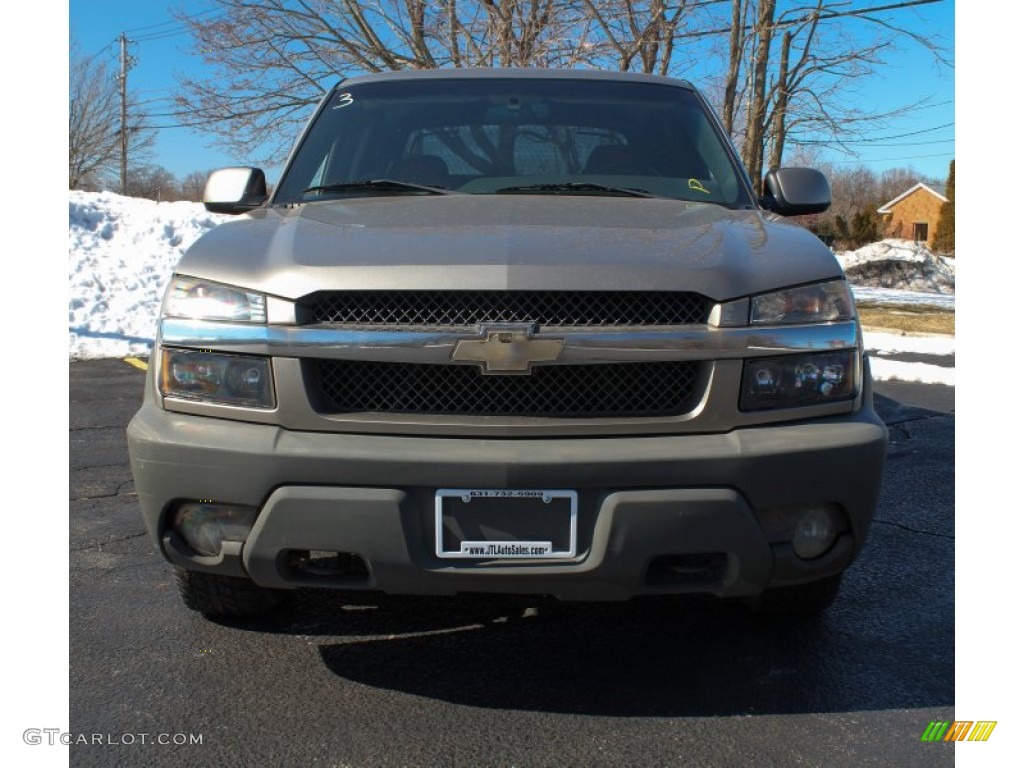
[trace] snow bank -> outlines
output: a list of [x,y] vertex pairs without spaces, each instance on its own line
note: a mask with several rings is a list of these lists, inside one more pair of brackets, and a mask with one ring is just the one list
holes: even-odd
[[851,283],[855,285],[943,294],[953,294],[955,290],[955,263],[952,259],[936,256],[924,244],[906,240],[886,239],[863,247],[854,251],[837,252],[836,256]]
[[159,203],[148,200],[125,197],[109,192],[95,193],[71,191],[69,195],[69,359],[103,358],[133,354],[148,354],[156,329],[156,319],[163,292],[174,267],[185,251],[200,235],[230,217],[207,212],[201,204],[187,202]]
[[851,285],[855,300],[858,304],[868,302],[878,305],[911,305],[917,307],[948,311],[955,311],[955,295],[951,293],[947,294],[921,291],[913,291],[852,284]]

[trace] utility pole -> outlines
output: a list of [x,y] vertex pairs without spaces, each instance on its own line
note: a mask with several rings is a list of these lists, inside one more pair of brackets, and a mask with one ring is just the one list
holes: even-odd
[[124,32],[119,36],[120,48],[120,71],[118,77],[120,88],[120,100],[121,110],[120,131],[121,147],[120,170],[120,189],[122,195],[126,194],[127,186],[127,161],[129,129],[127,123],[127,72],[135,63],[134,58],[129,56],[127,52],[128,41]]

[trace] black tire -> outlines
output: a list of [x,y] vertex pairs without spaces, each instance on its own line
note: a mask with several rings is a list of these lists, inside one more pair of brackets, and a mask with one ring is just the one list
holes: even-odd
[[821,613],[831,606],[837,596],[842,580],[841,573],[817,581],[797,585],[769,588],[759,595],[750,599],[747,603],[753,611],[761,614],[783,616],[811,616]]
[[175,573],[179,593],[187,607],[208,616],[219,616],[237,618],[246,618],[266,615],[282,604],[285,598],[281,591],[259,587],[249,579],[187,570],[175,566]]

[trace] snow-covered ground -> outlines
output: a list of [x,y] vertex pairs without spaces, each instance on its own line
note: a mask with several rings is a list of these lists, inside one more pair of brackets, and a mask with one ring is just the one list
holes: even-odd
[[[69,358],[73,360],[149,354],[162,295],[174,267],[187,248],[206,231],[231,217],[208,213],[201,204],[184,202],[163,203],[106,193],[69,192]],[[856,299],[893,304],[918,304],[953,310],[955,273],[952,260],[936,257],[920,245],[904,241],[886,240],[855,251],[836,254],[852,282]],[[953,384],[954,367],[889,359],[893,355],[905,354],[950,357],[954,355],[953,337],[865,332],[865,342],[872,355],[872,370],[875,378]]]
[[[955,385],[955,339],[951,336],[935,334],[904,334],[873,331],[864,331],[865,348],[870,352],[872,377],[877,381],[896,380],[935,384]],[[943,365],[926,362],[888,359],[893,355],[928,356],[949,364]]]

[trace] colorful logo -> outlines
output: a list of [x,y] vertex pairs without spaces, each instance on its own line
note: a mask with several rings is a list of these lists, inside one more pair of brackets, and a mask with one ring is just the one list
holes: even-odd
[[921,742],[931,742],[944,741],[948,742],[965,741],[987,741],[997,724],[997,721],[931,721],[921,736]]

